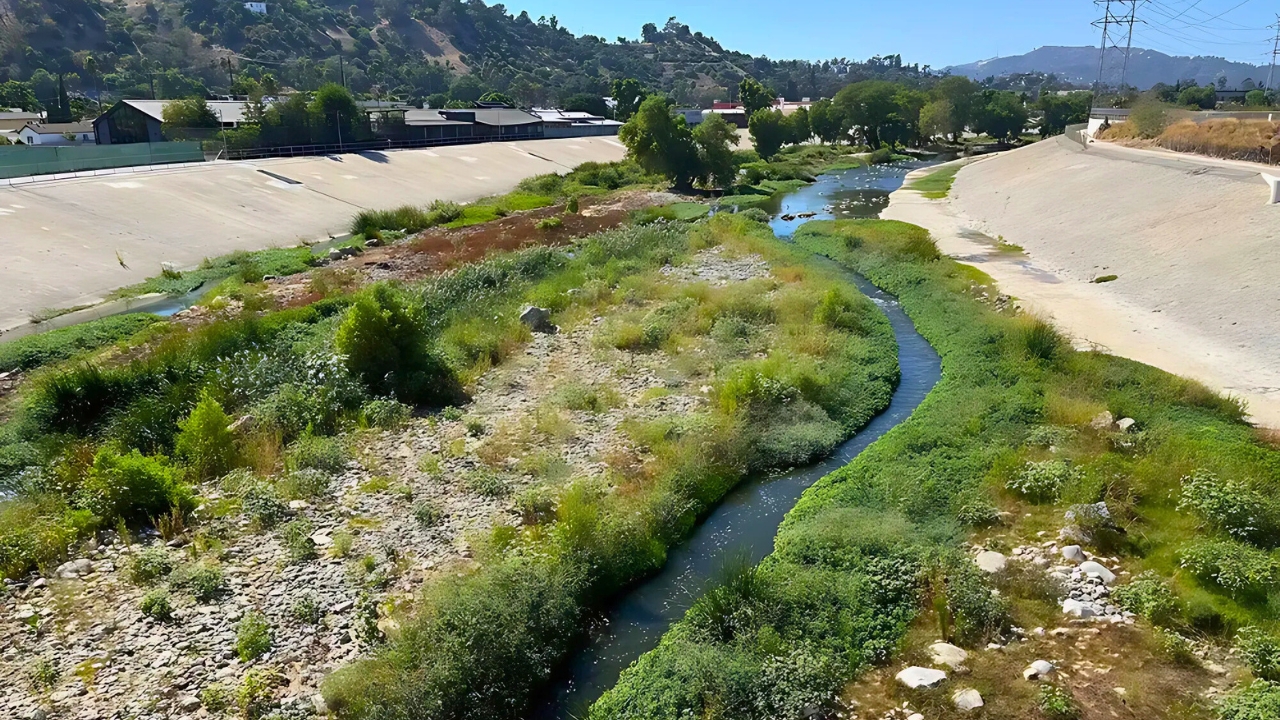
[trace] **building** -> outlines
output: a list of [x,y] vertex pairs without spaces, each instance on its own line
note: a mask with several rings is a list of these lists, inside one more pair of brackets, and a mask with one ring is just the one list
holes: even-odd
[[[715,103],[711,109],[704,111],[704,118],[710,114],[719,114],[728,123],[739,128],[748,128],[748,119],[745,110],[740,104],[734,103]],[[722,107],[727,105],[734,107]]]
[[1244,105],[1249,90],[1239,89],[1217,89],[1215,92],[1215,99],[1218,104],[1226,104],[1231,103]]
[[39,145],[68,145],[91,144],[95,142],[94,123],[86,121],[68,123],[28,123],[18,132],[18,136],[24,144],[32,146]]
[[582,111],[568,111],[544,108],[533,108],[532,113],[542,119],[544,126],[544,137],[550,138],[599,136],[616,135],[623,123]]
[[16,132],[22,129],[26,124],[34,122],[39,123],[43,118],[42,114],[33,112],[27,112],[17,108],[0,111],[0,132]]
[[704,111],[700,108],[675,108],[674,113],[684,118],[687,125],[692,126],[700,124],[704,116]]
[[263,2],[244,2],[243,5],[245,9],[257,14],[267,14],[267,5]]
[[[97,144],[123,144],[145,142],[163,142],[164,108],[175,100],[121,100],[92,122]],[[207,100],[208,106],[220,120],[220,127],[230,129],[237,127],[246,120],[246,102],[242,100]]]

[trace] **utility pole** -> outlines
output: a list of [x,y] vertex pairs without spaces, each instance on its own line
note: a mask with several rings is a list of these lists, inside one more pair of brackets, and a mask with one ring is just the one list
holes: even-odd
[[346,88],[345,72],[344,65],[344,59],[342,55],[339,55],[340,67],[340,76],[342,87]]
[[1094,102],[1102,91],[1106,54],[1109,49],[1120,50],[1120,37],[1124,36],[1124,50],[1120,84],[1121,89],[1126,83],[1127,65],[1132,45],[1133,27],[1137,22],[1136,13],[1138,6],[1147,0],[1095,0],[1095,4],[1103,9],[1103,17],[1091,24],[1102,31],[1097,79],[1094,86]]
[[1272,26],[1277,30],[1276,36],[1273,48],[1272,58],[1265,89],[1266,92],[1270,92],[1276,65],[1277,57],[1280,53],[1280,14],[1278,14],[1276,24]]

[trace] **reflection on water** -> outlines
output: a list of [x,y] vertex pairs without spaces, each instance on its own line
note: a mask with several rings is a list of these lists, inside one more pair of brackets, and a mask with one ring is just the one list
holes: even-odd
[[772,215],[771,227],[779,237],[790,237],[802,223],[815,219],[878,218],[882,210],[889,205],[889,195],[902,186],[906,174],[916,169],[934,165],[948,157],[928,161],[912,160],[869,166],[821,175],[816,182],[789,193],[778,195],[760,207]]

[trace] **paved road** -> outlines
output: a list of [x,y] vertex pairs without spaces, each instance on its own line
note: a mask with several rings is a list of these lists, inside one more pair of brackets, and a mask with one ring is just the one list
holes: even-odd
[[44,310],[92,304],[116,288],[156,275],[165,261],[182,268],[195,266],[203,259],[236,251],[297,244],[344,232],[352,216],[361,209],[425,203],[438,198],[464,202],[509,191],[523,178],[551,172],[564,172],[585,161],[621,160],[625,150],[616,138],[594,137],[501,143],[315,157],[215,163],[190,168],[47,182],[0,188],[0,310],[0,331],[27,323],[31,315]]

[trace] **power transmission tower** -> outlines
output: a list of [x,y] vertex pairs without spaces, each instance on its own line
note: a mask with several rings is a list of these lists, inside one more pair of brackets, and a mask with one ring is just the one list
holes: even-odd
[[1277,57],[1280,53],[1280,14],[1278,14],[1276,24],[1269,27],[1274,27],[1277,31],[1275,41],[1273,48],[1272,59],[1265,88],[1266,92],[1270,92],[1276,65]]
[[1095,4],[1103,9],[1103,17],[1091,24],[1101,29],[1102,35],[1100,46],[1099,66],[1097,79],[1094,86],[1095,100],[1102,88],[1106,54],[1108,50],[1120,50],[1123,37],[1123,60],[1120,81],[1121,88],[1125,85],[1129,57],[1132,45],[1133,27],[1138,21],[1136,17],[1138,6],[1144,4],[1147,0],[1094,0]]

